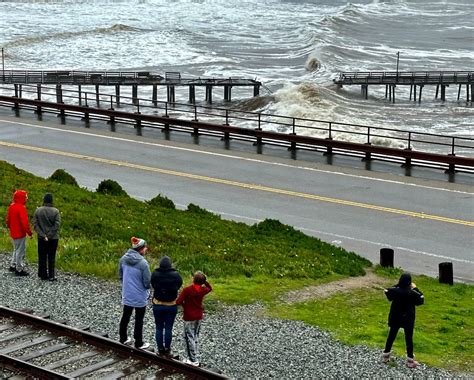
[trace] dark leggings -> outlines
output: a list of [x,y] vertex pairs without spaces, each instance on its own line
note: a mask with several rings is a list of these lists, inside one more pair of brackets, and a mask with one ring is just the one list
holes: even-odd
[[120,323],[120,342],[122,343],[127,340],[127,331],[128,325],[130,321],[133,310],[135,310],[134,338],[135,342],[135,347],[139,347],[143,345],[143,324],[146,308],[147,307],[133,307],[125,305],[124,304],[122,317]]
[[386,353],[390,353],[393,343],[396,338],[399,328],[403,328],[405,333],[405,337],[407,356],[409,358],[414,358],[413,351],[413,338],[414,326],[412,323],[411,325],[401,326],[391,326],[387,339],[384,351]]

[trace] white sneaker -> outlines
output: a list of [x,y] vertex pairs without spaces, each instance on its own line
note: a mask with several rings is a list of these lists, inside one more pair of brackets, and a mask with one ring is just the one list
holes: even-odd
[[150,346],[150,344],[145,342],[139,347],[135,347],[142,350],[145,350],[149,348]]
[[197,361],[194,362],[186,358],[186,359],[183,360],[184,363],[192,366],[199,367],[200,363]]
[[415,368],[420,364],[412,358],[407,358],[407,360],[406,364],[408,368]]
[[127,345],[131,345],[133,343],[133,339],[131,337],[127,337],[127,340],[121,344]]

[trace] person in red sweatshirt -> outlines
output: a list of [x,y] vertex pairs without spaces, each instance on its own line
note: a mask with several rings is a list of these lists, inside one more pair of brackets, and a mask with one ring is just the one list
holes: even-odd
[[184,334],[188,358],[183,362],[195,366],[199,366],[199,362],[197,356],[197,352],[198,338],[204,311],[203,304],[203,297],[212,291],[212,287],[207,281],[206,277],[203,273],[198,271],[193,275],[193,284],[183,289],[176,301],[176,305],[183,305]]
[[6,217],[6,224],[9,229],[11,238],[12,238],[14,247],[11,264],[9,270],[15,273],[16,276],[27,276],[30,274],[25,271],[25,265],[24,261],[26,252],[26,234],[32,239],[32,232],[29,223],[27,210],[25,205],[28,198],[27,192],[23,190],[16,190],[13,196],[13,201],[8,209]]

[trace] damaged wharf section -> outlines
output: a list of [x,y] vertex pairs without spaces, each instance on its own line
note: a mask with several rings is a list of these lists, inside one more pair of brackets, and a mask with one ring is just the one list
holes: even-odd
[[[196,87],[205,87],[205,101],[211,105],[213,96],[213,88],[218,87],[223,88],[224,101],[231,101],[233,87],[249,87],[253,89],[253,97],[258,96],[260,92],[261,82],[253,79],[237,78],[182,78],[180,72],[166,72],[164,76],[147,72],[103,71],[35,71],[13,70],[3,70],[1,76],[2,82],[6,84],[15,84],[21,93],[21,84],[38,84],[38,99],[40,99],[41,84],[53,84],[57,86],[57,93],[61,95],[61,85],[76,85],[80,94],[82,85],[95,86],[95,92],[98,97],[100,86],[114,86],[116,99],[120,103],[120,91],[122,86],[130,86],[132,90],[132,98],[138,100],[138,86],[152,86],[152,102],[158,102],[158,86],[166,87],[167,93],[167,99],[168,103],[174,103],[176,87],[188,87],[189,103],[196,104]],[[59,96],[58,103],[63,101]]]
[[375,72],[341,72],[338,78],[333,80],[339,87],[351,85],[361,85],[361,92],[366,100],[368,97],[368,87],[371,85],[385,85],[385,98],[387,98],[395,103],[395,92],[396,86],[410,86],[410,100],[417,101],[417,88],[418,90],[418,102],[421,102],[422,93],[424,86],[436,86],[435,99],[439,96],[442,101],[446,101],[446,88],[451,85],[458,86],[457,99],[459,101],[461,97],[462,86],[465,86],[465,90],[466,102],[471,103],[474,101],[474,71],[445,71],[437,72],[433,71],[427,72]]

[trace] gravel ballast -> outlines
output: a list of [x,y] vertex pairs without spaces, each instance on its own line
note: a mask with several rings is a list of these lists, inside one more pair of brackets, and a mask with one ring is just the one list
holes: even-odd
[[[331,338],[328,333],[300,322],[280,320],[258,316],[263,309],[258,305],[225,307],[206,314],[200,334],[200,358],[204,368],[219,371],[234,379],[276,378],[281,379],[352,378],[451,378],[464,376],[421,364],[417,369],[410,369],[405,366],[403,358],[396,358],[389,366],[381,363],[381,351],[363,346],[347,346]],[[10,255],[0,253],[0,305],[16,309],[28,308],[37,313],[48,313],[53,320],[65,319],[72,326],[90,326],[93,332],[107,332],[112,339],[118,339],[118,325],[121,314],[120,282],[111,282],[65,273],[58,273],[58,282],[41,281],[37,276],[34,264],[29,266],[31,277],[16,277],[8,271]],[[184,341],[182,337],[181,313],[179,313],[175,324],[172,348],[175,353],[185,358]],[[144,339],[154,345],[154,324],[152,312],[150,307],[145,318]]]

